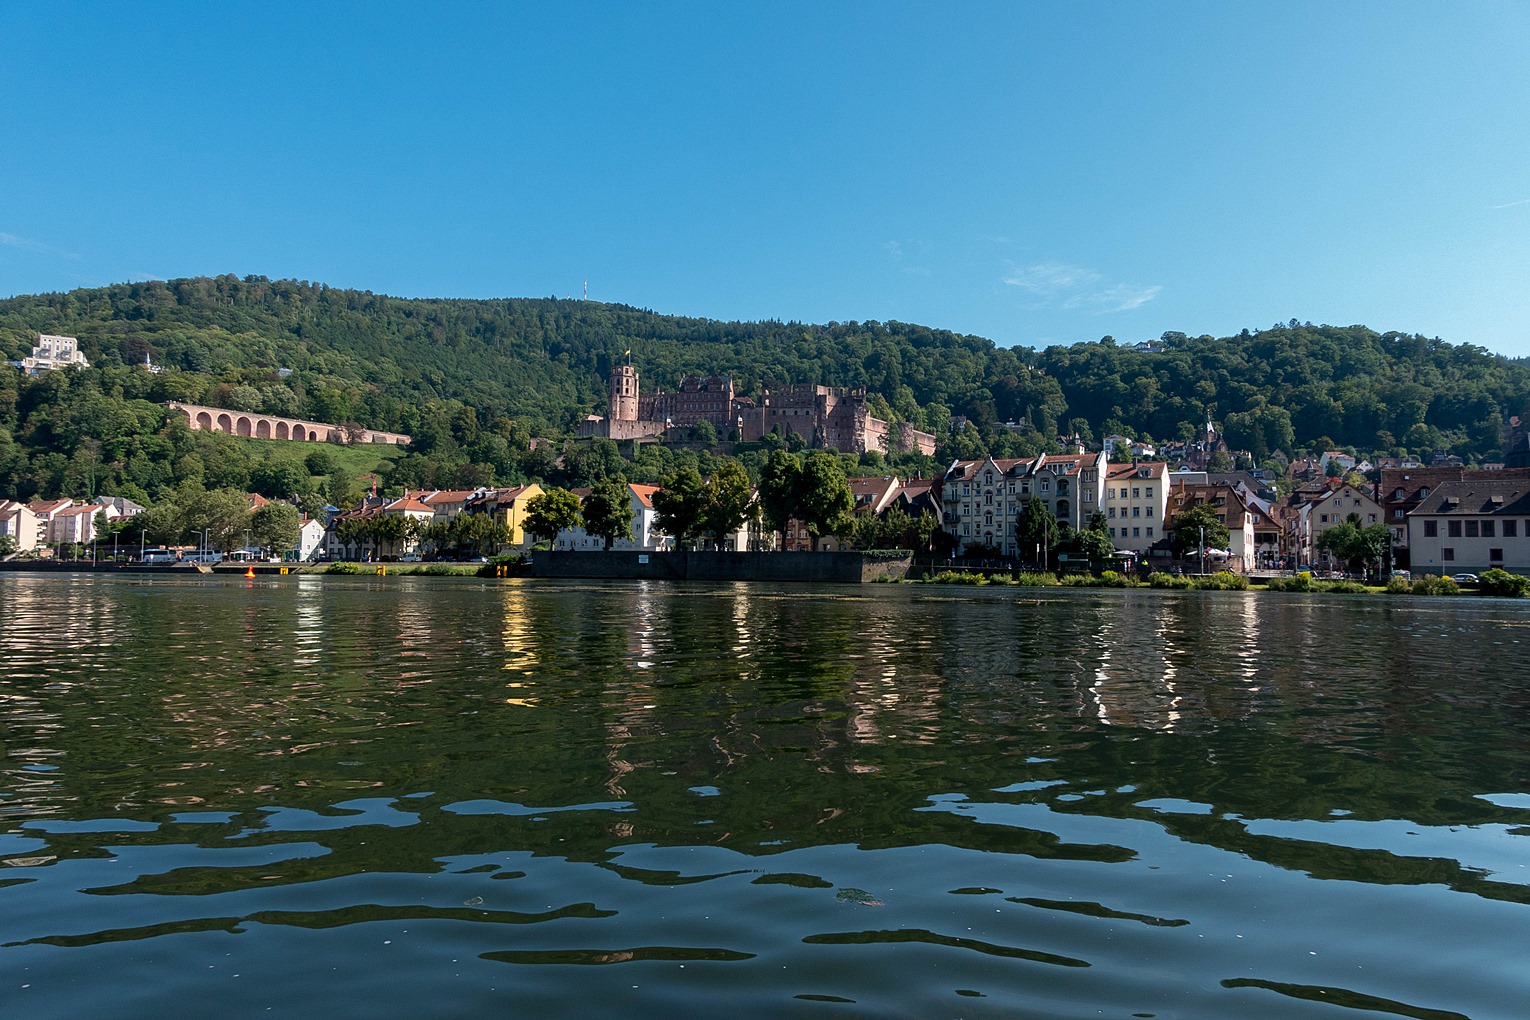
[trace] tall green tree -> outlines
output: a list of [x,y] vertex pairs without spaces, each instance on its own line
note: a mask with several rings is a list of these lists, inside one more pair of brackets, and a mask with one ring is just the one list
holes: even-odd
[[605,551],[610,551],[616,539],[632,539],[631,525],[635,515],[632,505],[631,494],[626,477],[618,474],[601,480],[584,501],[581,512],[584,529],[588,534],[603,539]]
[[1033,553],[1042,569],[1047,569],[1053,554],[1059,546],[1060,531],[1056,517],[1039,497],[1033,495],[1028,501],[1021,519],[1017,525],[1017,543],[1022,553]]
[[524,529],[540,540],[552,541],[560,531],[578,526],[581,521],[579,498],[567,489],[553,488],[545,490],[528,501]]
[[655,522],[658,529],[672,538],[678,548],[689,548],[706,529],[708,501],[706,486],[697,470],[688,465],[680,468],[663,480],[652,498],[655,514]]
[[285,502],[272,502],[256,508],[250,516],[249,530],[253,541],[260,546],[268,548],[272,553],[279,556],[295,545],[300,534],[301,516],[297,508]]
[[1070,544],[1072,552],[1084,558],[1092,567],[1097,569],[1111,564],[1115,549],[1108,532],[1108,527],[1104,515],[1096,510],[1088,527],[1075,533]]
[[1188,550],[1199,550],[1203,541],[1208,548],[1226,548],[1230,535],[1227,526],[1218,516],[1216,507],[1209,503],[1201,503],[1183,510],[1175,515],[1172,526],[1173,543],[1183,556]]
[[770,455],[762,470],[758,488],[763,521],[768,528],[783,537],[792,519],[800,517],[800,504],[802,461],[796,454],[776,448]]
[[721,549],[727,540],[756,518],[758,511],[748,473],[737,460],[728,459],[723,461],[707,482],[703,529],[711,538],[716,548]]
[[822,538],[829,535],[847,535],[854,526],[853,514],[854,502],[846,476],[837,458],[823,451],[818,451],[809,455],[803,463],[799,482],[798,515],[813,538],[816,552]]
[[205,535],[207,544],[213,549],[226,553],[240,544],[250,526],[251,510],[246,494],[235,489],[220,489],[195,492],[182,505],[185,522],[192,534],[200,538]]

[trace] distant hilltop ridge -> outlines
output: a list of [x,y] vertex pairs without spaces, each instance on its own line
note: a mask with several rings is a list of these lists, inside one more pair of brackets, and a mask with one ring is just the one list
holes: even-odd
[[[225,275],[127,284],[0,300],[0,354],[20,362],[43,335],[74,337],[92,372],[151,363],[166,371],[136,387],[155,403],[170,400],[312,422],[361,422],[369,429],[411,435],[418,449],[469,448],[483,429],[556,437],[596,428],[589,420],[662,422],[661,393],[680,406],[687,378],[729,380],[741,404],[729,408],[725,436],[768,405],[787,411],[792,393],[824,409],[785,417],[816,419],[807,440],[859,447],[854,423],[864,392],[865,450],[877,450],[875,422],[885,422],[899,448],[926,449],[915,432],[934,438],[937,458],[1016,455],[1076,436],[1093,445],[1108,434],[1159,445],[1199,434],[1209,416],[1217,422],[1231,450],[1247,450],[1258,464],[1275,451],[1344,449],[1426,459],[1441,451],[1475,462],[1501,458],[1508,418],[1530,419],[1530,368],[1472,345],[1364,327],[1288,322],[1220,338],[1171,332],[1133,345],[1109,337],[1039,350],[999,347],[989,339],[901,322],[731,322],[666,315],[622,305],[568,299],[405,299],[299,281]],[[638,364],[655,403],[629,418],[610,411],[613,370]],[[839,426],[836,414],[849,414],[848,441]]]

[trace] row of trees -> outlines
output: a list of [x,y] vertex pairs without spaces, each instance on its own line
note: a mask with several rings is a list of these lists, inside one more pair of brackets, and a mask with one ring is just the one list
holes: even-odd
[[[845,537],[855,533],[854,503],[843,468],[835,456],[819,451],[803,457],[780,449],[771,454],[762,471],[756,497],[749,473],[738,459],[723,459],[707,479],[694,467],[686,465],[665,478],[652,497],[657,528],[672,538],[679,549],[691,548],[706,540],[718,549],[760,517],[771,530],[784,534],[790,521],[802,521],[815,541],[829,535]],[[553,488],[529,501],[525,528],[540,540],[548,541],[565,529],[581,527],[590,535],[604,539],[608,551],[617,539],[632,538],[631,525],[634,515],[626,476],[616,475],[600,481],[582,503],[571,491]],[[911,528],[898,531],[901,539]]]

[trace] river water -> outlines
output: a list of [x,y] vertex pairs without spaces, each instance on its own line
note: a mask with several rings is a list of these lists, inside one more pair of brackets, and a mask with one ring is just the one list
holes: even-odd
[[8,1017],[393,1016],[1359,1018],[1525,1017],[1530,1011],[1530,606],[1497,600],[874,586],[802,587],[389,578],[265,578],[0,575],[0,1006]]

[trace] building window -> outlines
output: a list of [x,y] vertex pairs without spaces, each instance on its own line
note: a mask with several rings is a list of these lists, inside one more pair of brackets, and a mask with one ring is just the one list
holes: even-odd
[[1141,498],[1140,495],[1140,489],[1135,487],[1132,490],[1132,498],[1135,499]]
[[1489,561],[1500,563],[1504,560],[1503,554],[1503,550],[1500,548],[1489,548]]
[[1107,498],[1114,500],[1116,497],[1116,490],[1112,487],[1107,489]]
[[1502,525],[1503,537],[1510,538],[1517,537],[1517,521],[1513,520],[1503,520]]
[[1479,522],[1475,520],[1470,520],[1465,522],[1465,537],[1469,537],[1474,538],[1479,537]]
[[1393,515],[1394,519],[1405,519],[1405,511],[1401,508],[1394,508]]
[[1462,537],[1462,522],[1458,520],[1452,520],[1447,522],[1447,527],[1448,537],[1457,538]]
[[1429,520],[1424,522],[1423,521],[1424,536],[1430,538],[1438,537],[1438,532],[1437,521]]
[[1145,508],[1145,516],[1151,518],[1154,516],[1154,509],[1151,505]]
[[1109,529],[1109,533],[1112,538],[1116,537],[1116,530],[1113,526]]
[[1150,499],[1153,498],[1153,488],[1150,486],[1145,488],[1145,497]]
[[1320,523],[1328,523],[1328,516],[1326,513],[1320,515]]
[[1368,523],[1372,524],[1376,523],[1376,515],[1372,513],[1367,515],[1368,519]]
[[1108,518],[1113,519],[1116,517],[1116,508],[1112,506],[1107,509],[1107,514]]
[[1481,522],[1481,537],[1488,538],[1492,538],[1496,537],[1496,522],[1489,520],[1485,520]]
[[1140,507],[1132,507],[1132,516],[1135,518],[1140,516]]
[[1455,557],[1455,552],[1453,547],[1446,547],[1442,549],[1442,559],[1447,562],[1454,561]]

